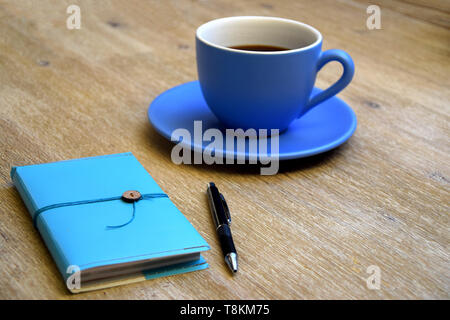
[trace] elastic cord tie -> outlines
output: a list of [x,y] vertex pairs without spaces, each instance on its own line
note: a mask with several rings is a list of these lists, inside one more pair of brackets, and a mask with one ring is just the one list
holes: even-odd
[[110,225],[105,227],[108,229],[115,229],[123,227],[129,224],[134,220],[136,211],[136,202],[140,200],[147,200],[155,198],[168,198],[168,195],[164,193],[155,193],[145,194],[135,199],[124,199],[125,192],[124,195],[120,196],[105,198],[96,199],[79,201],[60,203],[47,206],[41,208],[36,211],[33,216],[33,224],[36,228],[37,220],[39,215],[46,211],[57,208],[87,204],[118,200],[123,200],[127,203],[132,203],[133,209],[131,218],[126,223],[118,225]]

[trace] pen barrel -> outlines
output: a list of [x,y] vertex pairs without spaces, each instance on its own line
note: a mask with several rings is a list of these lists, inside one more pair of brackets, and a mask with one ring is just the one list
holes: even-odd
[[232,239],[230,227],[226,224],[221,224],[217,229],[217,231],[221,247],[224,255],[228,254],[229,253],[236,253],[236,250]]

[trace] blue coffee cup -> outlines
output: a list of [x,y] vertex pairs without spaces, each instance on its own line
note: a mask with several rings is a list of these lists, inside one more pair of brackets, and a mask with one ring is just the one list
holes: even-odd
[[[322,52],[322,35],[313,27],[293,20],[271,17],[242,16],[217,19],[204,24],[196,30],[196,48],[198,75],[201,89],[208,106],[215,115],[226,127],[248,129],[278,129],[282,131],[288,128],[289,124],[322,102],[335,95],[346,87],[352,79],[354,72],[354,65],[350,56],[342,50],[333,49]],[[327,89],[311,97],[317,73],[329,61],[339,61],[343,67],[343,73],[339,80]],[[287,48],[283,51],[249,51],[230,48],[243,45],[266,45]]]

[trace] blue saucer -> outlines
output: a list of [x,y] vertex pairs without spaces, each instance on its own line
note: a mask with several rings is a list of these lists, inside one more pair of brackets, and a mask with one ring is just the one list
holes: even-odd
[[[355,113],[343,100],[333,97],[317,106],[299,119],[295,120],[288,129],[279,135],[279,160],[300,158],[315,155],[335,148],[347,141],[355,131],[357,124]],[[201,120],[203,132],[210,128],[218,128],[222,130],[225,138],[224,128],[207,106],[202,94],[198,80],[179,85],[160,94],[150,105],[148,112],[149,119],[154,128],[163,136],[170,140],[173,131],[179,128],[187,129],[191,135],[191,141],[183,141],[183,145],[193,150],[203,149],[212,142],[206,141],[197,146],[194,141],[194,120]],[[233,157],[244,156],[248,160],[248,144],[244,155],[230,151],[224,150],[226,157]],[[314,88],[313,95],[322,90]]]

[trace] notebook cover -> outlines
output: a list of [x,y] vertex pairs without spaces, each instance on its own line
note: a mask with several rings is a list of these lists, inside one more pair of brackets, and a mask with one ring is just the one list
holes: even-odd
[[[65,280],[71,275],[66,272],[69,266],[74,265],[79,267],[81,271],[89,268],[180,254],[185,254],[209,250],[209,245],[168,198],[143,199],[135,203],[135,218],[131,223],[121,228],[110,229],[106,226],[123,224],[129,220],[133,213],[132,204],[117,200],[84,204],[54,208],[43,212],[36,218],[36,226],[55,261],[60,272]],[[79,201],[107,198],[121,196],[124,191],[137,190],[142,194],[165,193],[131,153],[119,154],[11,168],[11,177],[32,217],[38,209],[51,205]],[[130,275],[119,281],[106,282],[94,289],[162,276],[203,269],[208,266],[202,258],[198,261],[172,266],[135,275]]]

